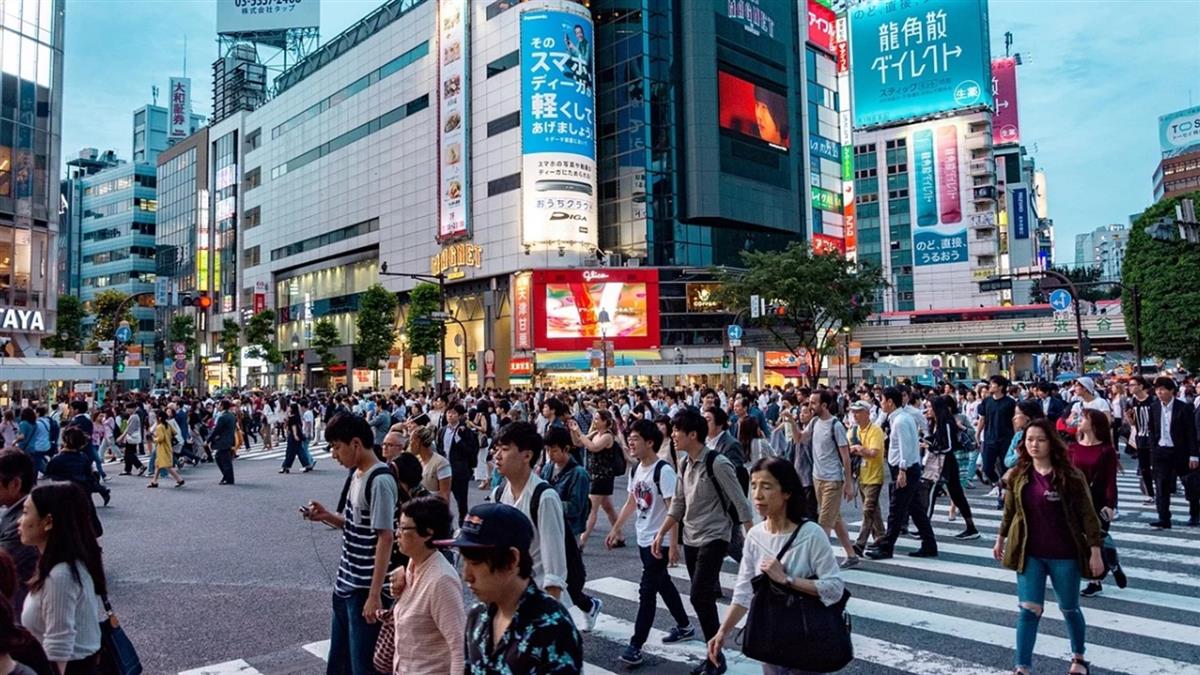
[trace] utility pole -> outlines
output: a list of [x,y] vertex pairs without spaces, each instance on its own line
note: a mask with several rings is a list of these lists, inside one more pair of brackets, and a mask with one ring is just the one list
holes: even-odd
[[[384,276],[396,276],[409,278],[417,280],[437,283],[439,288],[440,307],[442,314],[448,314],[446,287],[446,277],[443,271],[435,275],[416,273],[388,272],[388,263],[384,260],[380,264],[379,275]],[[445,334],[443,333],[440,343],[440,362],[438,377],[438,393],[444,393],[446,388],[445,373],[446,352],[445,343]],[[466,341],[464,328],[464,346]]]

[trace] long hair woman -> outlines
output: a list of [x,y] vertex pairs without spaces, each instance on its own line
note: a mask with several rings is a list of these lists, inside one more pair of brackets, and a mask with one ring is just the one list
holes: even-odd
[[[1117,509],[1117,476],[1119,461],[1117,453],[1109,439],[1113,437],[1107,415],[1098,410],[1083,409],[1076,437],[1068,446],[1068,456],[1072,465],[1082,473],[1089,483],[1093,506],[1097,508],[1103,532],[1108,532]],[[1105,546],[1101,552],[1106,556],[1106,567],[1112,571],[1118,587],[1125,588],[1126,578],[1117,558],[1115,546]],[[1102,583],[1098,580],[1090,581],[1081,593],[1082,597],[1091,597],[1102,592]]]
[[285,459],[279,471],[282,474],[290,473],[291,467],[294,461],[299,457],[305,473],[310,472],[314,464],[311,459],[306,457],[303,445],[305,440],[302,418],[298,403],[291,403],[285,425],[285,436],[286,442]]
[[750,457],[750,461],[756,461],[763,456],[763,447],[766,436],[758,421],[754,416],[747,414],[737,421],[737,438],[745,455]]
[[1082,577],[1099,578],[1104,572],[1101,550],[1103,536],[1085,475],[1071,465],[1066,447],[1050,421],[1040,418],[1026,427],[1017,465],[1009,474],[1002,521],[993,552],[994,557],[1016,573],[1019,610],[1016,630],[1015,673],[1030,674],[1038,627],[1044,605],[1047,577],[1053,585],[1071,646],[1072,658],[1069,673],[1090,673],[1090,664],[1084,659],[1086,626],[1079,604],[1079,588]]
[[181,487],[186,483],[174,466],[173,443],[173,432],[169,423],[169,419],[163,410],[154,411],[158,422],[153,428],[153,435],[155,451],[155,460],[152,464],[154,468],[150,483],[146,484],[148,488],[157,488],[161,472],[166,471],[175,481],[175,488]]
[[22,544],[38,548],[39,558],[35,574],[29,583],[29,592],[22,611],[21,622],[41,644],[47,656],[63,675],[90,675],[96,671],[98,654],[101,644],[101,600],[107,593],[100,548],[88,516],[87,498],[81,489],[70,483],[48,483],[34,488],[25,502],[19,526]]
[[[589,497],[591,508],[585,531],[580,537],[579,546],[582,551],[594,529],[600,510],[604,511],[611,524],[617,521],[617,513],[612,502],[615,474],[614,468],[615,454],[623,451],[617,444],[615,433],[615,421],[612,413],[606,409],[600,408],[595,411],[590,430],[586,436],[580,433],[580,427],[574,419],[569,420],[568,425],[574,445],[586,449],[585,467],[591,478]],[[624,538],[619,538],[617,546],[624,546]]]
[[[719,668],[724,661],[721,651],[726,640],[749,610],[753,594],[752,579],[760,573],[765,574],[773,581],[798,592],[819,598],[828,607],[841,600],[845,587],[825,531],[816,522],[805,518],[805,508],[799,475],[792,464],[780,458],[769,457],[758,460],[751,468],[750,495],[755,510],[764,519],[747,531],[742,557],[730,607],[717,633],[708,643],[708,661]],[[783,667],[765,663],[761,665],[765,675],[784,675],[792,671]],[[794,534],[795,538],[780,561],[775,557]]]
[[935,455],[940,456],[942,463],[939,480],[928,486],[930,493],[928,513],[932,517],[938,496],[944,491],[949,493],[952,505],[962,514],[966,529],[953,537],[959,540],[979,539],[979,534],[974,523],[970,505],[963,490],[957,458],[954,451],[958,445],[959,429],[955,416],[955,404],[953,399],[946,395],[938,395],[931,398],[929,449]]

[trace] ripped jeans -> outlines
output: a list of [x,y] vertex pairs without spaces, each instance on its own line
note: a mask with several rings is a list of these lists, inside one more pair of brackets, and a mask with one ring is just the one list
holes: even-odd
[[[1017,574],[1017,587],[1019,606],[1016,633],[1015,667],[1031,669],[1038,627],[1045,601],[1047,576],[1049,577],[1066,626],[1072,653],[1083,655],[1085,648],[1086,624],[1079,604],[1081,576],[1079,561],[1075,559],[1051,559],[1028,556],[1025,562],[1024,571]],[[1034,605],[1037,609],[1030,609],[1028,605]]]

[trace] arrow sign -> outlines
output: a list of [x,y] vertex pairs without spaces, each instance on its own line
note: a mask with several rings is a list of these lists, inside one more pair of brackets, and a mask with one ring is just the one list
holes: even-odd
[[1052,291],[1049,297],[1049,303],[1053,309],[1060,312],[1065,311],[1071,306],[1072,300],[1071,294],[1066,289],[1057,289]]
[[118,327],[116,334],[116,339],[120,342],[129,342],[132,336],[132,332],[129,325],[125,324]]
[[743,328],[737,324],[727,325],[726,331],[727,337],[731,340],[740,340],[744,334]]

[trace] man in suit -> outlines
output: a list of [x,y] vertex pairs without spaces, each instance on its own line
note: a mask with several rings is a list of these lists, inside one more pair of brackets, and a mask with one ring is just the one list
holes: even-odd
[[222,474],[221,485],[231,485],[235,483],[233,467],[232,452],[236,437],[236,419],[234,414],[231,410],[233,404],[228,400],[221,400],[219,410],[209,442],[215,454],[215,460]]
[[468,511],[468,497],[474,470],[478,462],[479,442],[477,433],[462,422],[467,412],[462,403],[455,403],[445,409],[445,425],[438,433],[437,439],[438,451],[449,459],[452,471],[451,480],[451,492],[457,504],[458,519],[460,527]]
[[[1150,525],[1153,529],[1171,529],[1170,502],[1178,477],[1200,467],[1197,446],[1196,413],[1193,405],[1176,397],[1177,385],[1173,378],[1164,375],[1154,381],[1157,400],[1150,410],[1150,425],[1152,449],[1152,464],[1158,520]],[[1191,519],[1188,524],[1192,526],[1200,525],[1200,505],[1194,492],[1189,502]]]
[[1035,391],[1035,395],[1042,407],[1043,412],[1051,422],[1056,422],[1063,414],[1067,405],[1061,398],[1056,395],[1055,386],[1049,382],[1039,382],[1036,386]]
[[35,547],[22,545],[17,524],[21,517],[25,499],[34,487],[36,478],[34,463],[30,456],[22,451],[11,448],[0,452],[0,506],[6,507],[0,516],[0,548],[11,556],[16,567],[17,576],[15,593],[12,600],[15,616],[19,619],[27,590],[25,583],[35,575],[39,554]]

